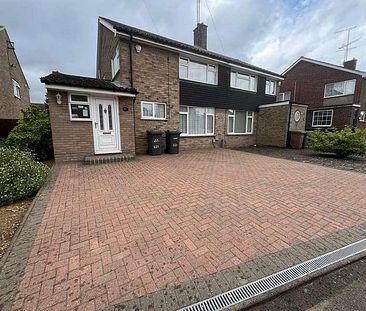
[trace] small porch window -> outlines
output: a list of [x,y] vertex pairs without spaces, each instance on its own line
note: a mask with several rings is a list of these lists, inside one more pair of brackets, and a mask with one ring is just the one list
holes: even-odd
[[89,97],[90,96],[78,94],[70,94],[69,98],[69,102],[70,120],[73,121],[91,121],[91,115]]

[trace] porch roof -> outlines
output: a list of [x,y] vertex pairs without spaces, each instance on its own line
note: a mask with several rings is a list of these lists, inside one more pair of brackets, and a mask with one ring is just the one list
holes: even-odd
[[53,71],[52,73],[44,77],[40,78],[41,82],[46,84],[46,86],[55,86],[76,87],[86,89],[93,89],[106,91],[118,93],[128,93],[136,95],[138,94],[137,90],[134,88],[116,81],[107,80],[81,76],[72,75],[61,73],[57,71]]

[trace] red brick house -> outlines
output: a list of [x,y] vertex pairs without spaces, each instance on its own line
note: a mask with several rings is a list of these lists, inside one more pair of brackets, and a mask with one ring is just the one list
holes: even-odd
[[[41,79],[48,91],[48,95],[56,160],[81,160],[85,157],[102,154],[123,154],[146,153],[147,147],[147,130],[181,130],[181,149],[224,147],[238,147],[259,144],[264,141],[285,147],[288,129],[301,127],[305,122],[306,108],[294,105],[289,102],[276,103],[276,95],[279,82],[284,79],[281,75],[230,57],[207,50],[207,26],[201,23],[194,31],[194,45],[187,44],[104,18],[99,18],[98,30],[96,78],[90,78],[67,75],[55,72]],[[274,139],[263,139],[270,131],[271,121],[258,128],[262,106],[266,112],[280,107],[285,116],[282,123],[271,134],[280,138],[278,142]],[[296,114],[298,125],[290,127],[290,120],[297,106],[299,110]]]
[[318,128],[342,128],[347,125],[364,128],[366,124],[366,72],[362,71],[356,69],[357,60],[353,59],[344,63],[344,67],[304,57],[300,57],[297,61],[290,66],[283,74],[286,79],[281,83],[280,90],[278,95],[279,99],[286,99],[308,104],[307,121],[306,128],[310,130]]
[[17,122],[22,116],[21,110],[30,105],[29,87],[16,54],[14,42],[11,41],[5,27],[0,25],[0,138],[6,138],[11,129],[15,126]]

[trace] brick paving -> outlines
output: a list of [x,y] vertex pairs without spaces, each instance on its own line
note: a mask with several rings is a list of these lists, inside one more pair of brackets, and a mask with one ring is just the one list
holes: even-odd
[[143,156],[132,162],[90,166],[69,163],[61,168],[40,225],[12,306],[12,310],[64,310],[68,309],[99,310],[114,305],[118,309],[175,309],[188,303],[220,292],[364,237],[366,230],[364,225],[366,213],[366,175],[230,150],[218,150],[185,152],[178,155],[165,155],[157,157]]

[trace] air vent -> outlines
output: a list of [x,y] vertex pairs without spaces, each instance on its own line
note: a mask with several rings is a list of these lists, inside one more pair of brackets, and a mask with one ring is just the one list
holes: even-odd
[[263,294],[306,276],[319,270],[327,267],[352,256],[360,253],[366,250],[366,239],[364,239],[344,247],[304,262],[253,282],[202,301],[180,309],[180,311],[204,311],[223,310],[234,305],[248,300],[258,295]]

